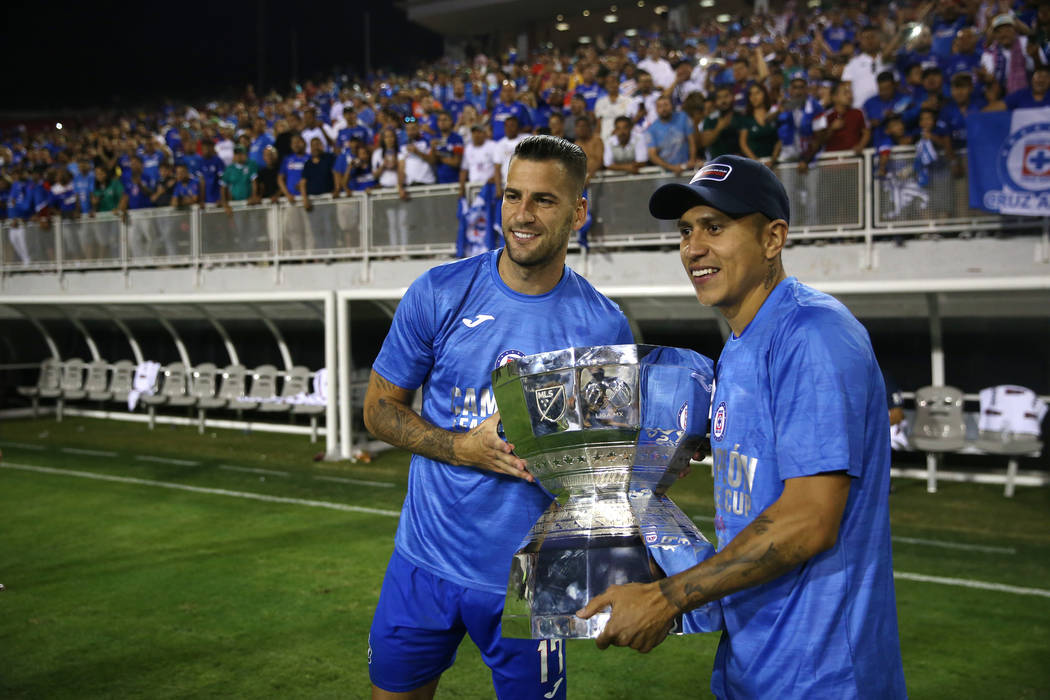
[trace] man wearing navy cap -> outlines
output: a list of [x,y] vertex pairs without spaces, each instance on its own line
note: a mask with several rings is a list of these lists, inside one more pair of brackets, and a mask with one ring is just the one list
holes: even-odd
[[718,554],[686,571],[654,583],[612,586],[577,614],[586,618],[611,605],[613,613],[597,642],[600,649],[614,643],[646,652],[662,641],[676,615],[719,600],[726,620],[711,679],[711,691],[718,697],[814,698],[896,698],[905,696],[893,583],[888,508],[890,444],[884,383],[866,331],[842,304],[786,275],[780,257],[788,235],[789,207],[786,190],[770,170],[753,160],[731,155],[712,160],[687,183],[664,184],[650,198],[650,212],[658,219],[677,220],[681,236],[681,259],[701,303],[718,308],[734,331],[718,359],[711,423]]

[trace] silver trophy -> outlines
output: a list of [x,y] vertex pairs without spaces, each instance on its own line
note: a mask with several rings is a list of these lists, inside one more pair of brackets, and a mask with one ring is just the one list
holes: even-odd
[[[574,613],[610,585],[653,580],[685,570],[713,554],[714,549],[688,517],[665,495],[706,435],[713,375],[711,360],[690,350],[646,345],[618,345],[574,348],[526,356],[493,371],[493,386],[504,432],[539,483],[557,499],[531,529],[512,561],[502,622],[503,636],[531,638],[591,638],[599,636],[608,618],[607,611],[584,621]],[[697,609],[677,621],[673,633],[712,631],[721,627],[720,608],[715,604]]]

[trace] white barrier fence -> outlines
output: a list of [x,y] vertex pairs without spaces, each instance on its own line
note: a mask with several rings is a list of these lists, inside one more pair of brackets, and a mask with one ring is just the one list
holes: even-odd
[[[219,265],[250,262],[273,263],[325,259],[362,259],[419,255],[452,255],[456,247],[458,185],[434,185],[410,188],[410,200],[401,200],[393,188],[335,198],[328,196],[312,198],[312,211],[287,203],[234,206],[231,214],[216,204],[179,210],[171,208],[131,211],[123,218],[110,213],[74,220],[52,219],[49,225],[33,221],[17,227],[5,223],[0,250],[0,274],[88,269]],[[870,248],[878,238],[901,238],[936,232],[942,234],[1028,229],[1047,236],[1047,220],[1000,216],[968,208],[966,175],[947,167],[931,168],[926,185],[921,185],[912,164],[915,152],[910,147],[894,149],[886,177],[877,175],[877,156],[870,150],[858,157],[849,152],[821,156],[804,175],[791,162],[776,166],[792,201],[792,239],[863,239]],[[588,236],[594,249],[657,246],[678,242],[673,223],[653,220],[644,204],[655,187],[678,179],[657,168],[647,168],[637,175],[599,174],[591,181],[590,192],[593,224]],[[1050,241],[1042,247],[1050,255]]]

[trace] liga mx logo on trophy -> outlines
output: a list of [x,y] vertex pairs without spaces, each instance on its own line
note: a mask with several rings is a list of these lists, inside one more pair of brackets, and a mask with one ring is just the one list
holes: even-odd
[[[556,500],[534,525],[510,562],[502,626],[504,636],[534,638],[592,638],[603,630],[608,612],[582,621],[574,613],[610,585],[650,581],[685,570],[714,554],[714,548],[666,495],[707,432],[707,410],[688,411],[688,406],[710,406],[713,372],[712,361],[692,351],[655,346],[616,345],[568,349],[522,357],[495,369],[492,386],[506,436],[535,478]],[[675,633],[710,631],[721,628],[720,607],[712,604],[686,614],[676,623]]]

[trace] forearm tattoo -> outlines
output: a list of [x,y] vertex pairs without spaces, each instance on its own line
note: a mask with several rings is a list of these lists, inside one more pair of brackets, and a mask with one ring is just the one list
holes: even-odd
[[666,601],[682,613],[739,590],[768,581],[791,569],[802,560],[782,551],[776,541],[767,536],[774,520],[763,513],[750,523],[735,539],[723,556],[692,568],[676,576],[660,580],[659,588]]
[[450,463],[456,463],[454,447],[454,433],[439,428],[428,422],[409,407],[389,397],[393,393],[404,391],[400,387],[386,380],[377,374],[373,374],[374,387],[379,390],[379,398],[372,402],[365,402],[366,417],[372,433],[377,437],[395,446],[429,458]]

